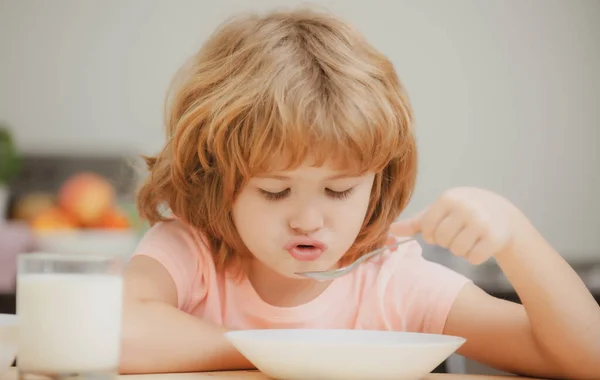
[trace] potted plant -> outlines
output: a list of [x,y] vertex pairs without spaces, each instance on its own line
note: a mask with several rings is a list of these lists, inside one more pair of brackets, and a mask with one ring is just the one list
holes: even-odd
[[19,172],[21,163],[10,129],[6,126],[0,124],[0,221],[5,221],[9,199],[9,183]]

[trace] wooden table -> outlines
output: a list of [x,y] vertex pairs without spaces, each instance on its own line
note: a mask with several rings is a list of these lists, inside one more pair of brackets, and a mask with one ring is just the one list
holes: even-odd
[[[228,371],[226,372],[185,373],[162,374],[126,375],[119,376],[119,380],[212,380],[268,380],[269,378],[262,374],[256,371]],[[434,374],[432,373],[421,380],[525,380],[530,378],[510,376],[474,375],[448,374]],[[17,372],[14,368],[6,372],[0,373],[0,380],[17,380]]]

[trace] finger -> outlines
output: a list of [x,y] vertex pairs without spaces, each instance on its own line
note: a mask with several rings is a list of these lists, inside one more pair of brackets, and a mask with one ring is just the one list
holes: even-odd
[[424,214],[422,218],[421,225],[421,233],[423,240],[429,244],[435,244],[435,238],[434,234],[442,220],[447,217],[451,210],[449,206],[444,202],[437,201],[433,204]]
[[489,238],[483,236],[476,242],[472,249],[468,251],[465,257],[467,261],[474,265],[479,265],[486,261],[493,255],[493,246]]
[[452,240],[448,247],[448,248],[454,255],[463,257],[467,255],[474,247],[480,238],[481,235],[479,229],[471,227],[466,227]]
[[421,220],[426,210],[423,210],[414,216],[406,219],[399,220],[393,223],[390,227],[390,233],[395,236],[401,236],[399,237],[407,236],[411,236],[416,234],[421,231]]
[[453,240],[461,231],[465,227],[464,218],[454,211],[444,218],[439,224],[435,230],[434,235],[434,244],[435,244],[444,248],[448,248],[450,244]]

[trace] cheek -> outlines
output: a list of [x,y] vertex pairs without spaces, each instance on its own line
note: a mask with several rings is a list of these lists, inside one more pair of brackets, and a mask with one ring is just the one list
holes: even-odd
[[370,195],[370,188],[362,189],[345,202],[341,202],[336,210],[335,215],[336,224],[347,231],[352,231],[352,233],[357,234],[362,226],[369,205]]
[[265,234],[265,231],[271,230],[268,226],[274,222],[274,218],[269,208],[264,206],[264,201],[253,195],[246,192],[241,192],[233,207],[233,218],[235,226],[240,236],[246,244],[250,246],[249,241]]
[[245,230],[252,225],[252,221],[255,217],[256,211],[256,206],[249,195],[242,191],[238,197],[238,198],[233,206],[233,218],[237,229],[241,233]]

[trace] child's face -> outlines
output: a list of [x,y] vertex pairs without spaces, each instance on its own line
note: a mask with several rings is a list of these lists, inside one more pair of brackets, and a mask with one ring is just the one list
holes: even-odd
[[[295,277],[294,272],[313,270],[323,270],[332,268],[352,245],[360,230],[367,211],[375,173],[369,173],[359,176],[351,176],[328,165],[314,167],[304,164],[296,169],[288,171],[272,171],[251,179],[247,186],[243,188],[233,208],[233,215],[236,228],[244,243],[260,264],[286,277]],[[303,245],[314,245],[305,249]]]

